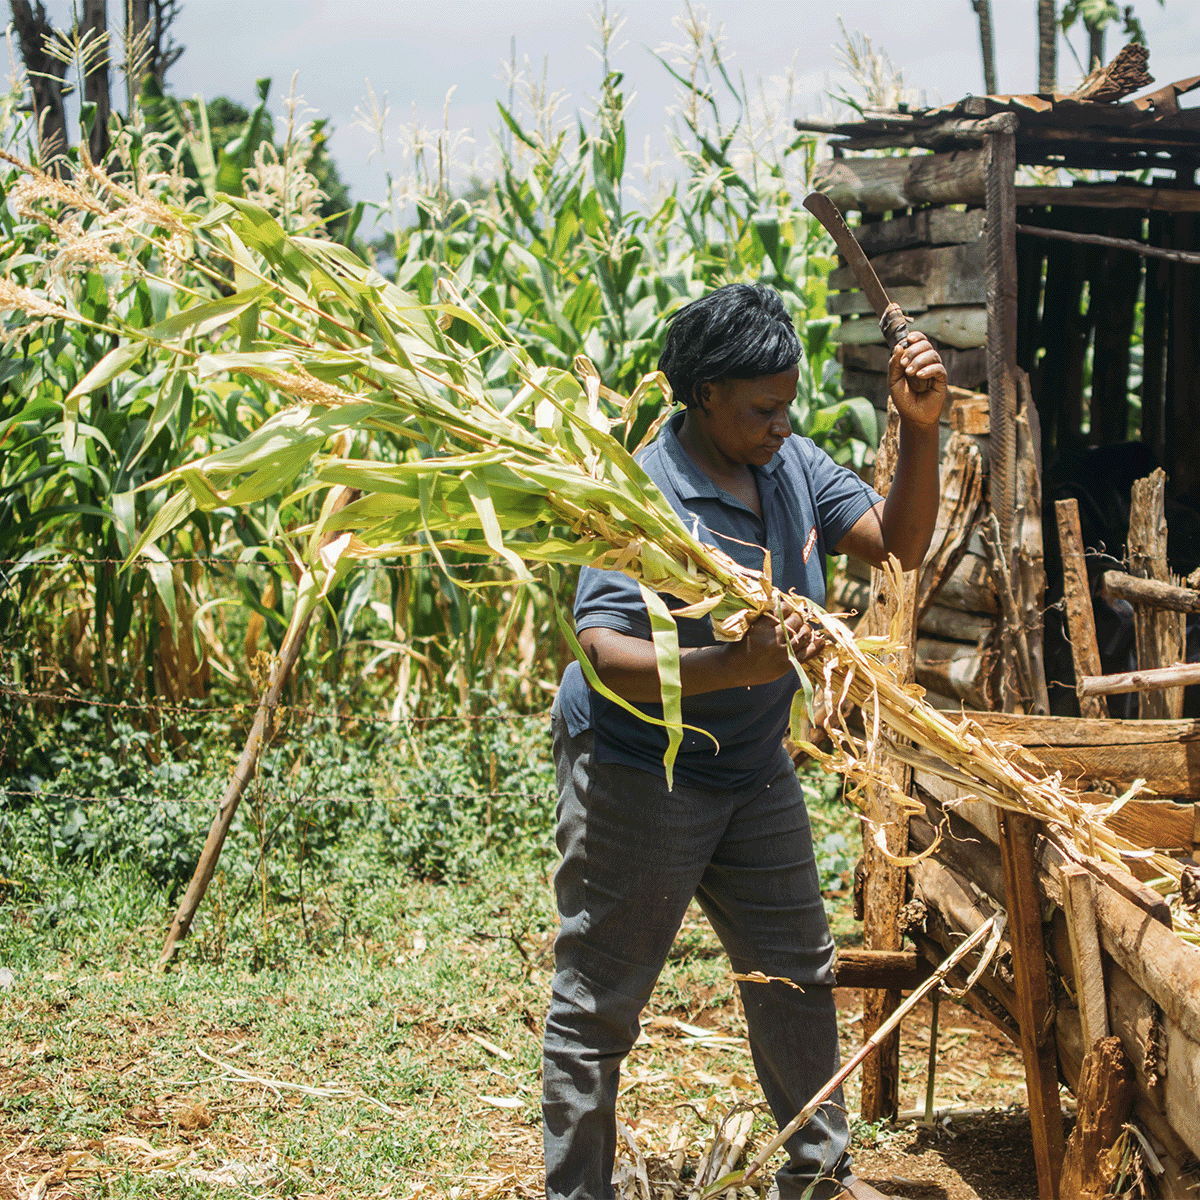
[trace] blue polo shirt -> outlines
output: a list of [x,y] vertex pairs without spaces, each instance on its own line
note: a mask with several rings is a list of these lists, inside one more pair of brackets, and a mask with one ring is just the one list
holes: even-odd
[[[658,438],[637,457],[689,529],[698,522],[698,539],[723,550],[748,569],[763,570],[765,548],[770,550],[773,583],[783,591],[794,590],[823,604],[825,597],[825,556],[881,497],[851,471],[836,464],[808,438],[793,434],[765,467],[752,467],[758,486],[763,518],[718,486],[690,459],[678,440],[682,411],[665,424]],[[749,788],[771,765],[788,725],[792,698],[799,683],[793,670],[770,684],[708,692],[682,699],[683,723],[707,730],[719,741],[719,752],[708,738],[686,730],[675,764],[675,777],[689,784],[716,789]],[[563,676],[557,700],[571,737],[592,728],[597,762],[616,762],[662,775],[667,733],[659,727],[640,720],[589,688],[578,662],[571,662]],[[574,608],[577,631],[598,627],[649,640],[652,628],[637,582],[620,571],[583,568]],[[710,618],[677,618],[680,647],[715,644]],[[661,719],[661,704],[643,704],[636,707]],[[663,595],[670,608],[682,608],[684,601]]]

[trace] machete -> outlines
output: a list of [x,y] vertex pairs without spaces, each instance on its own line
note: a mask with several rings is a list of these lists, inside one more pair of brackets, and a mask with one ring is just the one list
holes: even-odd
[[898,305],[890,301],[866,255],[835,205],[827,195],[818,191],[810,191],[802,202],[830,234],[850,267],[879,319],[881,329],[890,348],[907,342],[907,323]]

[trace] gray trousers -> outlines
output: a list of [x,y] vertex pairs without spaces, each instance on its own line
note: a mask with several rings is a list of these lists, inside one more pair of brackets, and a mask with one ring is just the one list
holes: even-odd
[[[611,1181],[616,1146],[615,1115],[620,1065],[639,1034],[639,1014],[647,1002],[692,898],[696,896],[738,973],[759,971],[803,984],[803,992],[782,982],[739,984],[757,1076],[777,1123],[785,1125],[838,1069],[839,1056],[831,971],[834,949],[821,899],[808,816],[792,763],[781,747],[776,769],[753,794],[728,793],[679,784],[669,793],[662,777],[623,765],[594,763],[591,732],[572,738],[555,712],[554,748],[559,796],[557,842],[563,859],[555,880],[561,924],[544,1046],[543,1111],[548,1200],[607,1200],[615,1195]],[[790,1161],[776,1176],[782,1200],[833,1198],[850,1179],[848,1125],[840,1092],[785,1144]]]

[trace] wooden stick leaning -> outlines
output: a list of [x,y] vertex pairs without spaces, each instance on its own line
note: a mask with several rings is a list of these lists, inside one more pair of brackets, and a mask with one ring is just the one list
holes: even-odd
[[[299,656],[309,624],[320,601],[319,596],[304,587],[310,571],[301,582],[300,592],[308,599],[297,601],[279,653],[272,665],[266,688],[259,702],[254,720],[236,769],[219,806],[189,885],[172,922],[157,964],[160,970],[166,970],[175,954],[178,942],[187,935],[214,873],[227,835],[244,792],[256,773],[264,743],[268,739],[283,689]],[[331,511],[338,512],[359,497],[359,491],[344,487],[331,504]],[[331,540],[331,534],[322,539],[322,546]]]
[[[926,994],[944,982],[949,973],[964,957],[990,934],[997,945],[1003,925],[993,916],[979,926],[934,972],[929,979],[920,985],[820,1090],[813,1097],[796,1116],[763,1147],[740,1175],[717,1181],[706,1195],[712,1195],[732,1185],[748,1182],[760,1171],[772,1154],[782,1146],[791,1135],[804,1125],[903,1018]],[[990,958],[990,952],[984,952],[983,964]]]

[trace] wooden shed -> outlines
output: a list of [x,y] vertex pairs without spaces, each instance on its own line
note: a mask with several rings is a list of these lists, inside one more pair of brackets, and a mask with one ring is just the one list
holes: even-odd
[[[1200,76],[1123,99],[1150,81],[1141,48],[1128,48],[1075,95],[974,96],[941,108],[867,113],[851,122],[796,121],[798,128],[828,134],[832,157],[818,166],[815,183],[846,213],[859,213],[857,233],[885,287],[941,350],[954,386],[944,421],[941,509],[930,555],[899,596],[887,595],[880,578],[834,577],[830,597],[877,629],[897,611],[913,633],[914,653],[896,668],[922,683],[939,706],[959,710],[1048,772],[1059,771],[1134,841],[1193,863],[1200,838],[1200,721],[1182,719],[1184,688],[1139,684],[1137,720],[1113,718],[1101,693],[1117,687],[1102,661],[1094,614],[1125,605],[1140,671],[1184,663],[1186,613],[1200,611],[1200,593],[1182,580],[1200,562],[1200,186],[1200,111],[1179,105]],[[906,938],[922,958],[937,961],[993,911],[1006,911],[1005,950],[966,1001],[1022,1047],[1041,1196],[1072,1195],[1126,1122],[1148,1147],[1159,1195],[1200,1195],[1200,951],[1172,931],[1172,907],[1150,886],[1136,856],[1118,866],[1091,859],[1082,871],[1057,855],[1053,836],[1031,819],[1003,813],[912,761],[893,770],[901,788],[923,804],[926,817],[903,818],[883,795],[876,799],[891,858],[866,837],[861,887],[867,951],[903,953]],[[847,394],[866,395],[886,413],[885,347],[866,299],[845,267],[831,274],[829,310],[843,317],[837,336]],[[896,1110],[897,1062],[893,1044],[864,1076],[863,1114],[876,1120]],[[1059,1079],[1079,1093],[1080,1118],[1064,1184]],[[864,1026],[869,1034],[899,1001],[895,978],[866,994]],[[1118,1075],[1125,1081],[1120,1122],[1105,1134],[1098,1112]],[[876,461],[876,486],[889,484],[897,423],[893,412]],[[907,867],[893,860],[931,847],[938,829],[943,839],[931,857]],[[1099,486],[1114,493],[1115,527],[1094,494]],[[1114,803],[1139,778],[1154,792]]]

